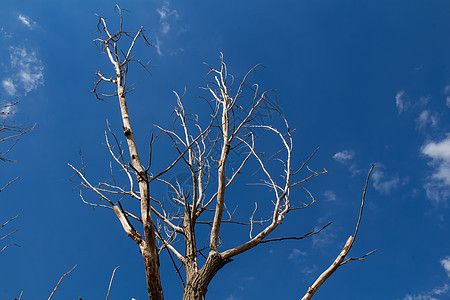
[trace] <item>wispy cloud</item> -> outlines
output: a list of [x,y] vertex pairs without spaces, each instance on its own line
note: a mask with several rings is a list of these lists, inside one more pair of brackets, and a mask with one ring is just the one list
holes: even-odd
[[424,129],[429,126],[436,128],[438,124],[439,118],[437,114],[436,113],[432,113],[428,110],[423,110],[419,116],[416,120],[419,129]]
[[35,22],[29,17],[25,15],[21,14],[19,14],[18,19],[22,24],[31,30],[36,26],[36,22]]
[[309,276],[314,274],[317,273],[318,269],[317,265],[313,264],[312,266],[307,266],[303,268],[302,267],[301,273],[302,271],[302,274]]
[[337,199],[337,197],[335,193],[331,190],[325,190],[327,191],[323,192],[323,195],[326,201],[336,201]]
[[450,109],[450,85],[447,85],[444,89],[444,93],[446,96],[446,103],[447,107],[449,107]]
[[[432,300],[445,299],[443,298],[444,296],[447,300],[450,295],[450,291],[449,278],[445,279],[443,284],[435,287],[430,291],[414,295],[409,295],[411,294],[406,295],[402,300]],[[443,267],[447,273],[448,277],[450,277],[450,256],[447,256],[440,261]],[[440,298],[436,298],[437,295]]]
[[448,256],[444,258],[440,261],[441,263],[441,264],[447,273],[448,277],[450,277],[450,256]]
[[11,73],[10,77],[2,81],[2,84],[10,96],[12,92],[16,93],[17,89],[20,88],[24,90],[24,95],[36,89],[44,84],[44,76],[43,72],[44,68],[41,60],[37,58],[37,54],[33,51],[28,50],[23,47],[10,47],[10,68],[9,72]]
[[[317,234],[312,237],[312,247],[315,249],[321,248],[330,244],[333,243],[336,237],[337,236],[333,233],[325,230]],[[320,229],[321,228],[317,227],[315,229],[316,231]]]
[[169,0],[163,0],[160,8],[156,9],[156,12],[159,16],[159,27],[158,31],[156,35],[156,41],[154,45],[157,51],[158,55],[162,56],[166,55],[172,56],[184,51],[184,49],[174,45],[178,44],[178,37],[187,30],[180,26],[180,16],[177,10],[173,8]]
[[351,150],[344,150],[334,154],[333,157],[336,161],[348,166],[350,172],[352,176],[355,176],[361,173],[361,170],[360,170],[355,162],[351,162],[353,161],[355,156],[355,152]]
[[407,295],[401,300],[438,300],[438,299],[434,297],[429,295],[424,295],[421,294],[417,295]]
[[171,28],[171,23],[172,21],[176,21],[179,17],[177,10],[171,8],[170,6],[171,6],[169,1],[164,1],[164,2],[161,8],[159,8],[156,10],[160,17],[160,21],[161,31],[162,34],[166,35],[170,32]]
[[432,159],[430,165],[435,169],[429,180],[425,185],[425,188],[428,198],[437,204],[444,202],[450,197],[450,133],[447,133],[446,137],[440,141],[432,141],[425,143],[421,150],[422,153]]
[[296,248],[294,248],[290,254],[289,253],[288,260],[289,260],[297,263],[301,261],[303,257],[307,255],[307,253],[300,250]]
[[335,153],[332,158],[339,162],[344,163],[354,158],[354,152],[349,150],[343,150],[343,151]]
[[7,78],[2,81],[2,85],[3,87],[10,96],[14,96],[16,92],[16,88],[14,83],[13,82],[11,78]]
[[4,38],[4,39],[8,39],[12,38],[12,33],[7,32],[3,27],[0,27],[0,36]]
[[158,54],[158,55],[163,56],[164,56],[164,55],[161,49],[162,43],[162,41],[158,38],[160,37],[156,36],[156,43],[155,41],[154,46]]
[[404,112],[409,108],[410,104],[409,98],[405,91],[403,90],[402,90],[398,92],[397,93],[395,97],[395,101],[398,112],[400,114]]
[[376,169],[373,171],[372,176],[373,187],[378,191],[383,194],[389,194],[395,189],[406,184],[407,179],[402,179],[398,176],[390,176],[385,173],[386,172],[382,170],[383,167],[379,164],[378,164]]

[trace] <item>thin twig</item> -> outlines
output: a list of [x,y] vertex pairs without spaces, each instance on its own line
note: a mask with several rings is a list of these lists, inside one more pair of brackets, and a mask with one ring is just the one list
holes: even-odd
[[52,298],[59,286],[63,278],[72,272],[77,266],[76,264],[72,269],[65,273],[61,276],[58,282],[48,299],[49,300]]
[[112,286],[112,282],[114,278],[114,277],[116,270],[121,266],[117,266],[113,271],[109,284],[108,291],[107,290],[106,300],[108,300],[110,292],[111,286]]

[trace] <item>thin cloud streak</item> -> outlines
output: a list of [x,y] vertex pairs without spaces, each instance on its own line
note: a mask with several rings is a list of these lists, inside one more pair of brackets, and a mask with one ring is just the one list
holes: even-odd
[[406,111],[409,107],[410,103],[407,95],[405,91],[403,90],[402,90],[398,92],[395,97],[395,101],[398,112],[400,114]]
[[35,22],[29,17],[25,15],[21,14],[18,16],[18,20],[29,29],[31,30],[36,26],[36,22]]

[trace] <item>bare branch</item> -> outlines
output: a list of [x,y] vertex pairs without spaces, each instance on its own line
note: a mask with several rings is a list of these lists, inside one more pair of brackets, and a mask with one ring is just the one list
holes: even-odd
[[9,247],[11,246],[15,246],[20,247],[20,245],[16,244],[9,244],[5,246],[0,250],[0,254]]
[[304,236],[294,237],[285,237],[269,239],[266,239],[260,242],[260,243],[264,243],[277,241],[290,240],[299,240],[310,237],[319,233],[327,227],[333,223],[334,222],[330,222],[328,223],[319,229],[318,230],[314,230],[303,235]]
[[107,294],[106,296],[106,300],[108,300],[110,292],[111,286],[112,286],[112,282],[114,278],[114,277],[116,270],[121,266],[117,266],[113,271],[109,284]]
[[365,201],[365,197],[368,184],[372,171],[375,166],[373,163],[367,177],[362,198],[360,211],[358,219],[355,230],[354,236],[350,236],[344,246],[342,250],[337,257],[330,267],[321,274],[316,280],[308,289],[302,300],[306,300],[310,299],[325,281],[341,266],[351,261],[362,260],[367,256],[375,252],[376,250],[370,252],[360,258],[344,260],[347,255],[351,249],[355,240],[359,227],[362,216],[363,209]]
[[378,250],[376,249],[374,250],[373,250],[362,256],[357,258],[350,258],[342,262],[341,265],[343,265],[349,262],[361,260],[365,259],[366,257],[376,252]]
[[18,177],[14,178],[14,179],[10,181],[0,189],[0,193],[1,192],[8,186],[12,183],[16,181],[19,177]]
[[75,265],[72,269],[62,275],[59,280],[57,284],[54,289],[50,295],[48,299],[49,300],[52,298],[59,286],[64,277],[71,273],[76,267],[78,265]]

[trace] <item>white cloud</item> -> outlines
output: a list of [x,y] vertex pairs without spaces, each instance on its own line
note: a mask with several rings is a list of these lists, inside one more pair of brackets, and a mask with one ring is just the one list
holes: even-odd
[[163,23],[162,26],[161,32],[164,34],[168,34],[170,30],[171,27],[170,24],[166,23]]
[[19,86],[25,90],[25,95],[30,92],[36,89],[40,86],[44,85],[44,76],[43,72],[44,68],[41,60],[38,59],[36,54],[34,51],[30,51],[23,47],[10,47],[10,58],[11,70],[14,74],[13,77],[15,83],[16,81],[15,87],[17,88]]
[[[434,287],[431,291],[426,292],[415,295],[411,295],[409,294],[405,296],[402,300],[439,300],[434,296],[439,296],[439,299],[444,299],[442,296],[445,296],[446,299],[449,299],[450,293],[450,287],[448,278],[447,278],[442,285]],[[442,258],[440,262],[444,269],[446,270],[448,277],[450,277],[450,256],[446,256],[448,257]]]
[[444,201],[450,197],[450,133],[447,133],[446,137],[442,140],[437,142],[431,141],[425,144],[420,151],[433,160],[429,164],[435,169],[429,181],[424,185],[428,198],[432,200],[437,204]]
[[356,164],[352,164],[351,166],[350,164],[349,171],[350,171],[352,176],[356,176],[362,173],[362,170],[358,168]]
[[0,34],[3,38],[7,39],[12,38],[12,34],[8,32],[2,27],[0,27]]
[[447,284],[442,285],[444,286],[437,287],[432,290],[432,293],[438,295],[446,294],[449,290],[450,286]]
[[402,299],[405,300],[438,300],[438,299],[434,297],[429,295],[424,295],[420,294],[418,295],[407,295]]
[[[332,243],[336,237],[336,236],[334,233],[328,232],[324,230],[325,231],[321,231],[319,234],[315,234],[312,238],[312,247],[316,249],[319,248],[323,247]],[[317,228],[315,228],[316,231],[320,229],[318,226]]]
[[441,263],[441,264],[446,271],[448,276],[450,277],[450,256],[448,256],[444,258],[440,261]]
[[302,269],[301,272],[306,275],[311,275],[315,274],[318,270],[317,264],[316,266],[315,264],[311,266],[307,266]]
[[158,54],[158,55],[163,56],[164,56],[163,51],[162,53],[161,46],[162,42],[160,40],[158,36],[156,36],[156,43],[154,43],[154,47],[155,47]]
[[[433,141],[428,143],[422,147],[422,153],[423,153],[434,159],[439,160],[450,162],[450,133],[447,133],[447,136],[441,141],[437,142],[433,142]],[[446,183],[450,185],[450,177],[446,178]]]
[[408,97],[405,91],[403,90],[402,90],[398,92],[395,97],[396,105],[397,109],[399,113],[400,114],[407,110],[410,104]]
[[180,20],[180,16],[177,10],[172,8],[169,0],[163,0],[160,8],[156,9],[156,11],[159,16],[159,26],[158,31],[156,35],[157,39],[154,46],[157,51],[158,55],[163,56],[167,55],[172,56],[178,55],[179,53],[184,51],[183,47],[179,47],[179,37],[187,31],[188,26],[181,26]]
[[11,78],[7,78],[2,81],[2,85],[3,87],[10,96],[12,96],[16,93],[16,89],[15,85],[12,80]]
[[421,128],[422,129],[428,126],[429,125],[432,127],[437,127],[438,122],[438,118],[437,114],[433,114],[428,110],[424,110],[419,116],[416,121],[420,129]]
[[354,155],[353,151],[345,150],[343,150],[343,151],[335,153],[333,156],[333,158],[339,162],[344,163],[352,159],[353,159]]
[[379,169],[382,166],[378,166],[378,168],[373,171],[372,176],[373,187],[378,191],[383,194],[388,194],[393,190],[400,186],[404,185],[406,182],[406,180],[401,180],[398,176],[394,176],[394,177],[386,175],[384,171]]
[[35,27],[36,23],[29,17],[25,15],[21,14],[18,16],[18,20],[24,25],[30,29],[33,29]]
[[307,253],[300,250],[296,248],[294,248],[290,254],[289,253],[288,260],[291,260],[295,262],[299,262],[302,258],[303,257],[307,255]]
[[450,85],[446,85],[448,86],[445,86],[444,91],[445,94],[450,94]]
[[330,190],[326,190],[323,194],[323,197],[324,195],[326,201],[336,201],[337,197],[335,193],[334,192]]
[[162,7],[156,10],[160,17],[161,31],[162,34],[167,35],[171,29],[170,21],[171,22],[175,20],[175,21],[179,18],[179,14],[178,13],[175,9],[171,9],[169,1],[164,1],[164,3]]
[[424,186],[424,188],[426,192],[427,198],[431,200],[433,204],[438,205],[441,203],[446,203],[447,199],[449,199],[450,197],[450,191],[449,187],[445,185],[440,182],[434,181],[428,181]]

